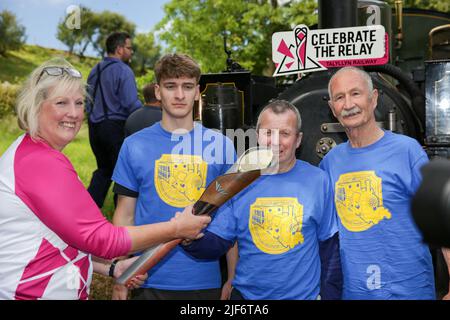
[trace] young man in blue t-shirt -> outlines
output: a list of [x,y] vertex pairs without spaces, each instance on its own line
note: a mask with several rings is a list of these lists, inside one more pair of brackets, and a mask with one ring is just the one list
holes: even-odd
[[[170,220],[180,209],[195,203],[210,182],[223,173],[234,163],[235,154],[232,142],[221,134],[193,122],[193,108],[195,100],[200,99],[199,87],[200,69],[197,63],[187,55],[169,54],[161,58],[155,66],[156,81],[155,92],[157,99],[161,101],[162,113],[162,120],[126,138],[120,152],[116,167],[113,174],[114,192],[120,195],[113,222],[118,225],[140,225]],[[176,248],[149,272],[149,277],[142,288],[133,292],[134,299],[218,299],[220,295],[220,270],[218,260],[196,260],[189,256],[180,248]],[[116,285],[113,294],[114,299],[125,299],[127,293],[123,286]]]
[[314,300],[319,298],[319,293],[322,299],[340,299],[341,288],[341,280],[336,216],[333,208],[332,189],[328,175],[322,170],[296,158],[295,151],[300,145],[302,136],[300,115],[296,107],[285,101],[275,100],[265,107],[258,118],[258,144],[266,146],[270,146],[279,160],[277,173],[272,175],[264,175],[228,202],[217,212],[204,237],[184,247],[187,252],[198,258],[214,258],[221,255],[236,242],[239,252],[239,256],[232,285],[231,299],[307,299]]

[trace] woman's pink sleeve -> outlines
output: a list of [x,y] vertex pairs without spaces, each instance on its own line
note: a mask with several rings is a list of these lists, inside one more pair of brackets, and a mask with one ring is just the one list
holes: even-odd
[[69,160],[61,153],[55,150],[41,150],[33,152],[22,152],[18,149],[14,163],[16,193],[30,208],[34,213],[45,225],[59,236],[65,243],[82,251],[100,257],[108,259],[128,254],[131,249],[131,239],[126,228],[112,225],[102,214],[83,185]]

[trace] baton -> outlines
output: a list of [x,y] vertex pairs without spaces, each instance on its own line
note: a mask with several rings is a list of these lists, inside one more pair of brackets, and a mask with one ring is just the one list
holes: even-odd
[[[193,214],[198,215],[210,215],[223,204],[249,185],[259,177],[263,171],[272,168],[278,163],[274,161],[272,150],[264,147],[256,147],[249,149],[243,153],[232,167],[224,174],[218,177],[211,182],[193,206]],[[185,239],[176,239],[171,241],[151,247],[145,250],[135,262],[127,269],[123,273],[116,282],[120,284],[128,285],[132,278],[138,275],[144,274],[153,267]]]

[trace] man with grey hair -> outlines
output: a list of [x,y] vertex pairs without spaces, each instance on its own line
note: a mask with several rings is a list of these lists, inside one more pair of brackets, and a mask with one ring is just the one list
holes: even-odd
[[320,167],[329,173],[335,190],[335,205],[339,219],[339,233],[344,281],[343,299],[435,299],[433,268],[430,253],[412,219],[410,211],[410,201],[421,180],[420,169],[429,159],[417,141],[409,137],[393,133],[382,129],[377,126],[374,112],[377,105],[378,91],[373,86],[370,75],[356,67],[345,67],[335,73],[329,81],[329,105],[334,115],[345,129],[349,141],[339,145],[330,151],[321,162]]
[[273,100],[260,111],[257,121],[256,128],[258,132],[259,130],[261,125],[262,115],[263,117],[265,111],[268,110],[272,111],[273,113],[278,114],[284,113],[288,111],[292,111],[295,115],[296,121],[297,126],[296,124],[297,131],[300,136],[300,140],[302,138],[302,134],[301,130],[302,124],[302,120],[299,112],[297,108],[289,102],[284,100]]
[[278,173],[271,175],[264,175],[220,208],[211,225],[207,230],[203,239],[193,242],[183,248],[195,258],[215,258],[223,254],[237,241],[239,255],[231,295],[231,300],[248,299],[318,299],[320,293],[321,299],[339,299],[341,279],[336,218],[332,198],[332,188],[327,174],[318,168],[296,158],[295,153],[301,142],[301,119],[298,110],[288,102],[276,99],[264,108],[258,117],[258,144],[270,147],[279,159]]

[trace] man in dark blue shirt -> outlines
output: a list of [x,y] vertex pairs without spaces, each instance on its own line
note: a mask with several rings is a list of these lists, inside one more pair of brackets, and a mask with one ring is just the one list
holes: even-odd
[[140,130],[150,126],[162,119],[162,114],[161,105],[160,101],[156,98],[155,93],[155,83],[151,83],[144,86],[143,90],[143,94],[145,102],[145,105],[141,108],[132,113],[126,121],[125,126],[125,135],[126,137]]
[[101,208],[111,183],[111,178],[120,148],[124,139],[124,130],[125,122],[129,115],[142,106],[138,98],[134,74],[127,63],[131,60],[133,53],[131,36],[124,32],[114,32],[106,39],[107,56],[92,69],[88,78],[88,89],[89,95],[92,99],[87,101],[86,106],[89,116],[88,120],[90,145],[96,158],[98,168],[94,172],[88,190],[97,205]]

